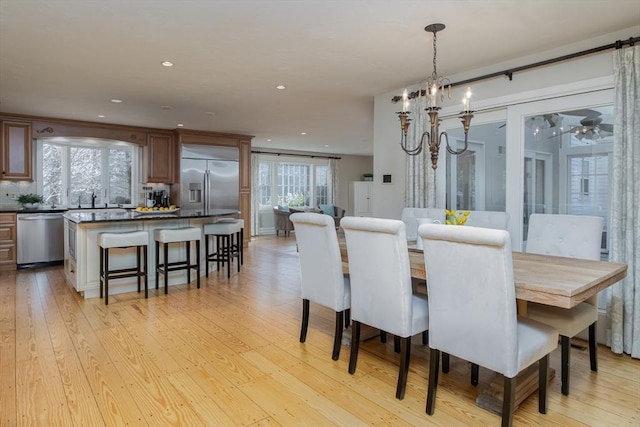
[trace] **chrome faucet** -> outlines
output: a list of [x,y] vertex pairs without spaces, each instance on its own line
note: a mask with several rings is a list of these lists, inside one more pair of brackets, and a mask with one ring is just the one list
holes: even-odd
[[91,208],[95,208],[95,202],[97,197],[94,192],[92,192],[91,197]]

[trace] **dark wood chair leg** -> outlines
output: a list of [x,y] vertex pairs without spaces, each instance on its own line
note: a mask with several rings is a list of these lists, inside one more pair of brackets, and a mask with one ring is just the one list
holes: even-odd
[[227,276],[228,280],[230,278],[231,262],[232,257],[231,254],[231,235],[227,235],[226,237],[225,235],[226,248],[225,246],[226,257],[225,255],[227,266]]
[[243,246],[244,239],[244,235],[243,228],[241,228],[240,233],[239,252],[240,250],[240,264],[243,265],[243,261],[244,245]]
[[435,403],[438,379],[439,373],[439,369],[440,351],[436,349],[430,348],[430,359],[429,376],[427,397],[426,410],[426,414],[433,415],[435,408]]
[[381,330],[380,333],[380,339],[381,343],[386,343],[387,341],[387,334],[386,332]]
[[514,407],[515,399],[516,377],[510,378],[504,376],[504,396],[502,412],[502,427],[511,427],[513,422]]
[[197,280],[196,278],[197,284],[197,288],[200,289],[200,240],[196,240],[196,265],[195,263],[196,268]]
[[422,336],[422,344],[424,345],[428,345],[429,338],[428,331],[427,329],[427,331],[423,331]]
[[108,300],[109,290],[108,286],[109,282],[109,250],[110,249],[106,248],[104,250],[105,254],[104,259],[104,269],[105,267],[104,273],[104,289],[105,305],[108,305]]
[[209,242],[210,238],[209,234],[204,236],[205,244],[205,275],[207,279],[209,276],[209,256],[210,258],[209,249]]
[[159,287],[159,277],[160,257],[160,246],[158,241],[156,241],[155,244],[156,261],[155,264],[155,277],[156,289],[160,288]]
[[191,250],[190,252],[191,246],[191,241],[187,241],[185,242],[186,248],[186,263],[185,261],[186,269],[185,267],[186,273],[186,279],[187,279],[186,283],[188,284],[192,281],[190,280],[191,274]]
[[471,383],[474,387],[478,385],[479,371],[479,365],[477,364],[472,363],[471,366]]
[[306,337],[307,333],[309,318],[309,306],[310,304],[308,299],[303,299],[303,307],[302,318],[300,338],[300,342],[303,343],[306,341]]
[[336,318],[334,339],[334,343],[332,355],[332,360],[338,360],[339,358],[341,347],[342,335],[344,320],[344,313],[345,312],[341,311],[336,313]]
[[400,341],[401,350],[400,353],[400,365],[399,374],[396,393],[396,398],[400,400],[404,399],[408,374],[409,365],[410,357],[411,341],[411,337],[402,337]]
[[145,299],[149,298],[148,297],[148,246],[145,245],[143,248],[143,267],[144,281],[145,295]]
[[239,233],[235,233],[236,243],[237,252],[236,252],[235,256],[237,259],[237,271],[239,274],[241,267],[242,262],[241,259],[241,250],[240,231]]
[[570,347],[570,338],[565,336],[561,336],[561,391],[563,395],[569,395],[569,383]]
[[345,311],[344,322],[344,328],[348,328],[351,322],[350,309],[346,309]]
[[163,245],[164,259],[164,286],[165,294],[168,294],[168,243],[164,243]]
[[448,373],[450,369],[450,356],[448,353],[442,352],[442,372],[444,373]]
[[547,414],[547,408],[548,398],[547,394],[548,384],[548,372],[549,356],[548,354],[539,360],[539,412],[543,414]]
[[104,250],[101,246],[99,249],[99,256],[100,254],[99,261],[99,278],[100,284],[99,295],[102,300],[103,296],[103,289],[105,272],[104,267]]
[[216,238],[216,250],[216,269],[219,273],[221,265],[222,250],[221,252],[222,240],[222,236],[217,235]]
[[141,248],[140,246],[136,246],[136,263],[137,283],[137,292],[139,293],[141,290]]
[[350,357],[349,366],[349,373],[354,374],[356,370],[357,360],[359,347],[360,337],[360,321],[354,321],[353,324],[352,336]]
[[592,372],[597,372],[598,368],[597,367],[597,340],[596,342],[597,336],[596,334],[597,330],[597,322],[593,322],[589,327],[589,346],[590,364],[590,368]]
[[399,336],[395,336],[394,334],[394,352],[396,353],[400,353],[401,351],[401,340]]

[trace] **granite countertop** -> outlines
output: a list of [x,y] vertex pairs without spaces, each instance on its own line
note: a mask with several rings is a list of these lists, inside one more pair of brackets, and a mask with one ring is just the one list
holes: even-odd
[[66,212],[70,208],[52,208],[48,207],[35,209],[26,209],[22,207],[18,206],[0,206],[0,213],[49,213]]
[[127,221],[181,219],[205,218],[235,215],[239,214],[239,210],[227,209],[212,209],[207,211],[189,210],[180,210],[170,213],[165,213],[161,211],[147,212],[146,213],[133,210],[125,212],[110,212],[106,209],[104,213],[96,212],[86,213],[82,212],[66,213],[63,217],[75,223],[97,223]]

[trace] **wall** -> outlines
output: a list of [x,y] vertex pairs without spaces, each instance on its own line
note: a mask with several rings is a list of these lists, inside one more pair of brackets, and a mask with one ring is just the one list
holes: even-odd
[[363,173],[370,173],[374,171],[373,156],[362,156],[340,155],[341,159],[338,162],[338,197],[336,201],[336,205],[346,209],[346,215],[353,215],[353,210],[349,198],[349,187],[351,182],[356,181],[361,181]]
[[[402,93],[402,88],[376,96],[374,100],[374,138],[373,142],[374,160],[374,178],[373,209],[375,217],[399,218],[405,202],[405,170],[406,154],[398,147],[400,132],[397,114],[399,104],[391,103],[391,98]],[[535,91],[543,91],[550,86],[567,85],[574,82],[611,76],[613,71],[612,49],[597,54],[514,74],[511,82],[505,77],[500,77],[473,84],[472,109],[477,110],[501,104],[501,98],[505,99],[504,104],[516,102],[517,94],[527,92],[528,97],[535,96]],[[608,44],[620,40],[636,37],[640,34],[640,26],[631,28],[569,45],[562,46],[542,53],[516,59],[505,63],[493,65],[489,68],[471,70],[462,74],[448,76],[452,82],[459,81],[488,73],[528,64]],[[453,88],[452,100],[446,101],[445,106],[441,112],[442,116],[454,116],[460,109],[460,105],[454,105],[464,88]],[[393,174],[393,184],[381,184],[381,174]],[[407,86],[410,91],[416,90],[415,86]],[[428,68],[424,74],[432,71]]]

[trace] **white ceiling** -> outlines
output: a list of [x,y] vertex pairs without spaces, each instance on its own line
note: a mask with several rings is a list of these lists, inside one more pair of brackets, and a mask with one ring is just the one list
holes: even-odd
[[[493,65],[635,26],[640,22],[639,0],[423,0],[417,1],[367,0],[121,0],[99,1],[73,0],[0,0],[0,111],[4,112],[173,129],[181,122],[185,128],[256,135],[253,146],[343,154],[372,154],[373,116],[373,96],[422,81],[431,72],[432,40],[423,27],[434,22],[446,23],[447,29],[438,34],[438,73],[450,76],[474,68],[490,69]],[[159,65],[164,59],[176,63],[171,69]],[[287,90],[274,89],[277,84],[286,84]],[[114,98],[124,101],[120,104],[110,102]]]

